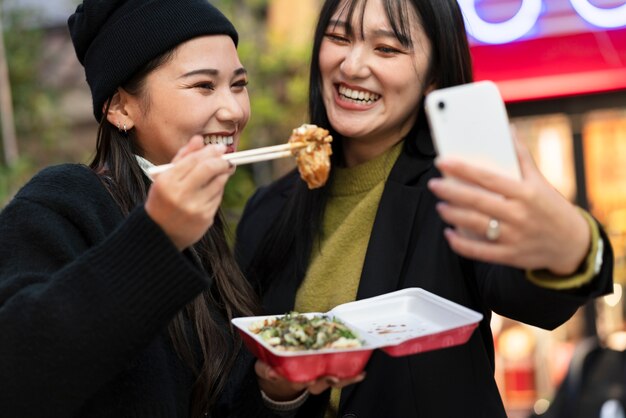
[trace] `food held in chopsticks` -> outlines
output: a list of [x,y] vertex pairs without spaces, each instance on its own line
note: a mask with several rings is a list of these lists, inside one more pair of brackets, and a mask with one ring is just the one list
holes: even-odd
[[251,332],[259,335],[266,343],[279,350],[292,351],[349,348],[362,347],[362,342],[347,326],[337,319],[324,315],[316,315],[311,318],[293,311],[281,317],[267,319],[251,324],[249,328]]
[[330,170],[330,156],[332,152],[331,144],[332,138],[327,130],[311,124],[304,124],[298,128],[294,129],[288,143],[293,144],[306,143],[306,146],[292,149],[293,154],[296,156],[296,161],[301,178],[305,181],[310,189],[318,188],[324,185],[328,178]]
[[[330,144],[332,138],[326,130],[313,125],[306,124],[294,129],[287,144],[264,147],[225,154],[221,157],[235,165],[240,165],[286,157],[295,156],[299,171],[303,180],[307,182],[308,187],[312,189],[320,187],[326,182],[330,169],[330,156],[332,151]],[[166,171],[173,167],[173,163],[149,167],[147,173],[151,178],[155,175]]]

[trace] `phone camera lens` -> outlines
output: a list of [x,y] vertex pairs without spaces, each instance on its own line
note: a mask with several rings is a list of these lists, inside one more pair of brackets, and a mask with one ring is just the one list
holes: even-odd
[[438,108],[441,110],[445,109],[445,102],[441,101],[438,104]]

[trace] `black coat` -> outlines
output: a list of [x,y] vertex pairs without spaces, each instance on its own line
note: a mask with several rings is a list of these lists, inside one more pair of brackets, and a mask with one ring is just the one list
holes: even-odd
[[[393,358],[380,351],[375,351],[366,368],[365,381],[342,390],[339,417],[365,418],[506,417],[505,412],[494,377],[494,349],[490,325],[491,311],[545,329],[552,329],[564,323],[590,298],[610,292],[612,288],[612,254],[607,236],[602,232],[605,248],[602,270],[587,286],[569,291],[555,291],[536,286],[527,280],[522,270],[464,259],[452,252],[443,234],[444,224],[435,209],[437,199],[427,188],[427,180],[440,175],[434,167],[432,157],[410,155],[405,148],[394,166],[386,183],[376,216],[357,293],[357,300],[409,287],[419,287],[482,313],[484,318],[468,343],[460,346],[404,357]],[[296,181],[301,181],[294,172],[258,192],[250,199],[238,228],[237,253],[244,270],[248,266],[259,243],[274,219],[280,215]],[[303,278],[284,275],[272,278],[263,293],[263,302],[268,313],[281,314],[293,308],[296,291]],[[312,396],[298,416],[322,417],[328,393],[320,396]],[[288,265],[283,271],[294,271]]]
[[[0,417],[13,418],[108,417],[112,418],[147,417],[188,418],[194,374],[175,352],[167,332],[167,326],[176,313],[212,284],[211,277],[188,257],[181,254],[140,205],[126,218],[98,178],[89,168],[79,165],[63,165],[44,170],[28,183],[0,214]],[[265,414],[250,357],[243,350],[227,385],[211,415],[215,417],[251,417]],[[229,325],[221,312],[214,308],[213,317],[226,335]]]

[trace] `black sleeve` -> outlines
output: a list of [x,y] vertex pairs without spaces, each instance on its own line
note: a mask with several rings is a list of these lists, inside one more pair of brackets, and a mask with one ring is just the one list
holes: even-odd
[[[104,210],[88,198],[72,216],[62,212],[58,208],[18,196],[0,215],[0,415],[9,417],[28,416],[41,416],[42,404],[59,416],[70,416],[105,383],[109,381],[133,359],[165,326],[177,311],[210,285],[205,276],[180,254],[160,228],[151,220],[142,207],[138,208],[114,230],[107,231],[106,223],[97,223],[90,213]],[[104,238],[99,242],[91,242],[99,234]]]
[[570,318],[578,308],[593,298],[607,294],[612,292],[613,278],[613,252],[609,239],[600,225],[600,235],[603,242],[602,265],[599,271],[590,282],[583,286],[565,290],[555,290],[544,288],[534,284],[527,279],[525,271],[504,266],[481,263],[476,263],[476,275],[479,289],[489,309],[509,318],[548,330],[558,327]]

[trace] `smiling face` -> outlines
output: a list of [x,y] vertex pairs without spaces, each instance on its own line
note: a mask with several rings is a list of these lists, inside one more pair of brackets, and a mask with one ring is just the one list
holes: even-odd
[[335,130],[347,140],[343,142],[346,164],[350,166],[366,161],[379,155],[402,139],[412,127],[416,120],[430,58],[430,44],[419,23],[419,18],[409,5],[410,40],[400,41],[396,36],[388,20],[382,0],[369,0],[363,8],[360,1],[349,22],[349,0],[340,4],[331,19],[320,47],[319,60],[323,99],[329,121]]
[[175,49],[172,58],[147,75],[141,94],[134,96],[120,89],[120,99],[124,114],[109,115],[109,121],[116,125],[115,118],[121,118],[121,123],[131,123],[138,146],[141,150],[142,156],[154,164],[163,164],[171,161],[177,151],[195,135],[201,135],[207,143],[224,143],[229,153],[236,149],[241,133],[250,116],[250,106],[247,88],[247,73],[240,62],[233,40],[226,35],[197,37],[180,45]]

